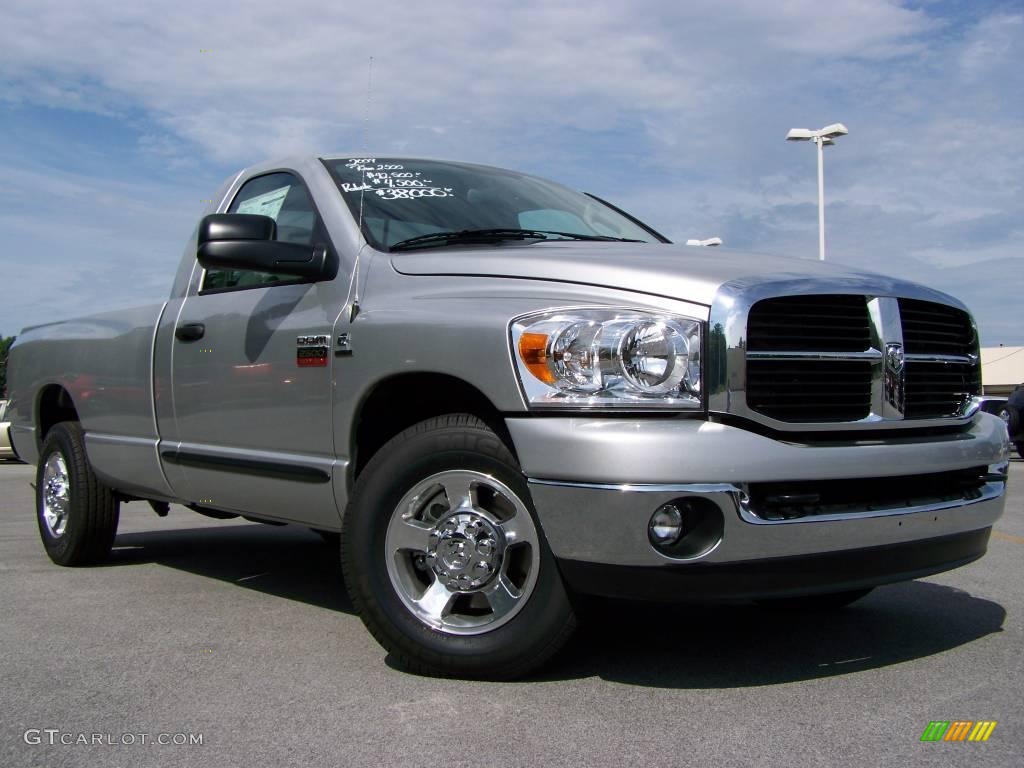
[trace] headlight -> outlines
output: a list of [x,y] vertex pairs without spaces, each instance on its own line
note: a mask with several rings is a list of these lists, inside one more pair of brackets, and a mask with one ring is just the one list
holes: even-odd
[[625,309],[575,309],[534,314],[517,319],[512,326],[513,353],[528,402],[535,406],[701,409],[702,405],[700,393],[700,356],[701,322],[680,316]]

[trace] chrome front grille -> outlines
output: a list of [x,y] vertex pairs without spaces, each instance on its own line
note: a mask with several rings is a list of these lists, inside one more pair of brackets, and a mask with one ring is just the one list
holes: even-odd
[[748,312],[745,352],[745,408],[777,422],[798,424],[869,423],[964,417],[973,397],[981,392],[977,337],[970,316],[962,310],[935,302],[848,294],[821,294],[774,297],[755,302]]
[[868,417],[871,406],[872,365],[869,361],[825,360],[755,360],[747,361],[747,403],[752,410],[778,420],[789,422],[853,421]]
[[966,312],[956,308],[924,301],[901,298],[897,300],[901,317],[904,345],[908,354],[931,354],[970,355],[976,353],[976,341],[970,319]]
[[919,419],[953,417],[959,416],[970,399],[980,391],[980,375],[978,366],[964,363],[937,364],[908,361],[906,365],[906,401],[905,418],[910,419]]
[[[965,402],[980,391],[980,367],[976,364],[956,360],[977,355],[977,343],[969,316],[961,310],[943,305],[908,299],[899,299],[899,309],[902,320],[904,344],[908,359],[906,363],[906,419],[938,418],[955,416],[962,412]],[[914,359],[918,354],[927,358],[953,358],[943,363]]]
[[870,323],[866,303],[863,296],[838,294],[782,297],[760,301],[752,309],[748,317],[748,350],[760,350],[858,352],[870,347]]

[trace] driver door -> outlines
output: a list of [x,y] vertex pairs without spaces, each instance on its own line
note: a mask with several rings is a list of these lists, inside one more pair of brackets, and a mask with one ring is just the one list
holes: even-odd
[[[181,495],[203,506],[336,529],[339,519],[332,488],[335,471],[344,471],[335,459],[331,402],[333,366],[330,335],[343,299],[337,295],[339,280],[313,283],[294,277],[227,269],[206,271],[182,304],[172,342],[172,389],[174,418],[180,443],[162,453],[165,460],[175,465]],[[277,221],[277,239],[304,244],[331,244],[308,189],[295,172],[276,172],[251,178],[240,188],[227,212],[266,214]]]

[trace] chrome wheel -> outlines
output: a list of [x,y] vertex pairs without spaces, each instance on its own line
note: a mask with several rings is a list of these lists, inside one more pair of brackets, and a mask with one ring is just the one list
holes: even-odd
[[471,414],[445,414],[416,423],[392,438],[371,457],[355,481],[343,523],[340,554],[345,584],[361,619],[397,665],[411,672],[496,680],[520,677],[541,666],[563,646],[577,624],[570,600],[531,503],[528,482],[506,443],[485,423]]
[[42,483],[42,513],[45,524],[49,532],[53,537],[58,538],[63,535],[66,529],[70,502],[70,480],[64,457],[59,453],[52,453],[45,461]]
[[448,470],[424,479],[405,494],[391,515],[385,538],[387,571],[392,585],[405,607],[427,626],[454,635],[472,635],[491,631],[511,620],[525,605],[536,584],[539,565],[539,538],[534,522],[524,502],[507,486],[490,475],[468,470]]

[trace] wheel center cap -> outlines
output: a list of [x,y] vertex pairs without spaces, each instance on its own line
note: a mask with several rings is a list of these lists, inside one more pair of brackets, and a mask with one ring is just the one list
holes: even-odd
[[504,541],[499,531],[484,517],[472,512],[460,512],[440,520],[428,540],[427,561],[439,581],[454,590],[467,591],[478,589],[490,581],[499,570],[504,548]]
[[46,492],[52,500],[58,499],[62,491],[62,481],[56,478],[49,481],[46,486]]

